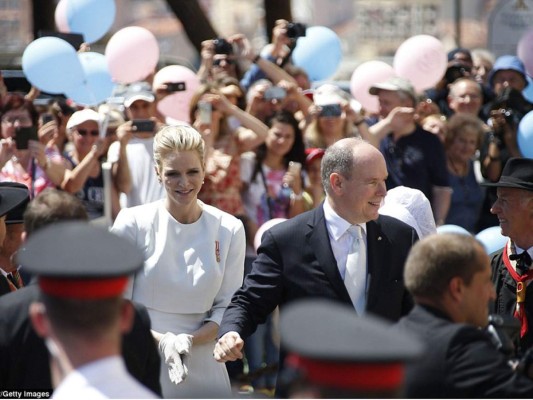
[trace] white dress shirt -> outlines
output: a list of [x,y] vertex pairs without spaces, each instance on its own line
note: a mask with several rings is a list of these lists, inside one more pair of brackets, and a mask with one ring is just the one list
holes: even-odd
[[[331,207],[326,199],[323,204],[327,230],[328,232],[331,246],[342,279],[344,280],[346,269],[346,261],[354,240],[355,240],[347,231],[351,224],[339,216]],[[362,227],[365,246],[367,245],[366,232],[366,223],[361,223],[360,226]]]

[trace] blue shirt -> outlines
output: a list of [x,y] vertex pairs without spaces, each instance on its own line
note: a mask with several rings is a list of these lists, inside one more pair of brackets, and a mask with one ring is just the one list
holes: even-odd
[[386,182],[387,190],[401,185],[421,190],[427,198],[432,202],[432,190],[434,186],[445,187],[449,187],[449,181],[444,148],[439,138],[435,135],[422,129],[418,125],[413,133],[399,138],[395,143],[391,133],[380,142],[380,149],[385,159],[389,175]]

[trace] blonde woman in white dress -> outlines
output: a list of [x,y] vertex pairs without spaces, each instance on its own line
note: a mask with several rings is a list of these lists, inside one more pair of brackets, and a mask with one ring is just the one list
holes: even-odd
[[230,381],[224,364],[217,363],[212,356],[219,325],[223,314],[233,294],[242,283],[245,251],[245,237],[243,225],[238,219],[197,199],[197,195],[202,186],[205,174],[204,157],[204,141],[194,128],[187,126],[169,126],[163,128],[156,134],[154,142],[154,157],[157,174],[166,191],[166,197],[159,201],[135,207],[122,209],[118,215],[112,229],[117,234],[130,238],[143,250],[145,257],[144,267],[133,279],[126,296],[147,306],[152,322],[153,335],[159,346],[162,360],[161,379],[164,398],[203,397],[231,397]]

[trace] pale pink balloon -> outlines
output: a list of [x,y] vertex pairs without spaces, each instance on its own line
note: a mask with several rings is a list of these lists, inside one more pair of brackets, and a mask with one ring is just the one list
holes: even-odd
[[517,56],[524,64],[526,71],[529,76],[533,76],[533,27],[524,33],[520,39],[517,45]]
[[65,33],[69,33],[70,29],[68,25],[67,12],[67,6],[68,0],[60,0],[57,5],[55,11],[55,23],[57,28],[59,32]]
[[170,82],[185,82],[185,90],[172,93],[166,96],[158,102],[157,108],[164,116],[190,123],[189,116],[190,102],[194,94],[200,85],[200,81],[195,72],[186,67],[178,65],[172,65],[163,68],[155,74],[153,82],[153,89],[155,90],[162,84]]
[[381,61],[369,61],[361,64],[356,68],[352,74],[350,84],[350,90],[353,97],[362,105],[364,109],[371,113],[377,113],[379,110],[379,106],[378,97],[369,93],[369,88],[373,85],[385,81],[396,74],[395,73],[392,67],[386,63]]
[[125,84],[143,80],[155,70],[159,57],[159,48],[157,40],[151,32],[143,27],[131,26],[122,29],[118,31],[111,37],[106,46],[105,50],[105,54],[110,73],[113,81]]
[[409,80],[413,85],[416,91],[420,92],[424,90],[432,87],[441,80],[445,73],[447,66],[447,54],[441,41],[433,36],[427,35],[418,35],[410,38],[403,42],[398,48],[395,54],[393,62],[394,69],[397,75]]
[[267,221],[259,227],[254,237],[254,247],[257,252],[258,247],[260,246],[263,234],[269,229],[278,224],[287,220],[286,218],[274,218],[272,219]]

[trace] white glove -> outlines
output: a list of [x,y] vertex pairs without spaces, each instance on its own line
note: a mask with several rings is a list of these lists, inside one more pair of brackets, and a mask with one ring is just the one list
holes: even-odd
[[164,357],[165,362],[168,366],[169,370],[169,377],[171,381],[177,385],[183,381],[188,376],[187,359],[191,349],[193,336],[192,335],[184,334],[175,335],[169,332],[167,332],[161,339],[159,343],[159,348]]

